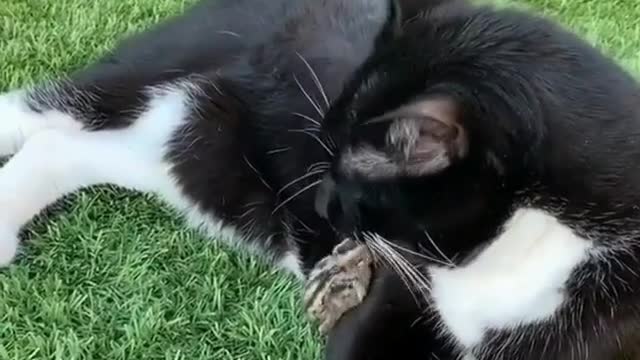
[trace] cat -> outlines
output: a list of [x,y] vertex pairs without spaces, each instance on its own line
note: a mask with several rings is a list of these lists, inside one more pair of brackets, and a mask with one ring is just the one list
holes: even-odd
[[[106,183],[157,194],[184,212],[194,225],[216,233],[227,230],[236,244],[255,250],[308,281],[308,306],[328,297],[311,291],[344,287],[360,290],[345,297],[362,302],[329,325],[328,359],[608,359],[632,338],[637,326],[635,243],[634,169],[638,87],[634,79],[589,45],[553,23],[525,13],[451,1],[336,0],[316,1],[205,0],[187,13],[125,41],[103,59],[56,82],[0,95],[0,155],[14,155],[0,170],[0,263],[10,264],[19,248],[17,232],[38,212],[64,194],[89,186]],[[374,272],[355,271],[351,265],[372,261]]]
[[[627,346],[637,346],[640,333],[640,87],[634,77],[592,45],[556,23],[526,11],[453,0],[427,9],[398,26],[391,39],[378,46],[351,78],[326,115],[321,130],[337,144],[332,165],[317,193],[316,208],[341,233],[353,233],[359,244],[397,270],[376,275],[363,302],[341,320],[330,337],[328,349],[338,359],[613,360]],[[386,353],[389,343],[402,341],[395,353]],[[399,286],[396,274],[410,286]]]
[[[332,251],[345,239],[314,209],[314,190],[329,167],[334,144],[319,133],[324,115],[348,78],[392,29],[401,10],[407,17],[417,12],[419,1],[407,0],[400,5],[386,0],[203,0],[184,13],[122,40],[110,53],[60,79],[0,94],[0,157],[11,157],[0,169],[0,266],[11,264],[19,250],[19,231],[37,214],[66,194],[94,185],[111,184],[132,190],[156,194],[184,213],[191,224],[237,245],[257,253],[304,280],[321,258],[333,264],[343,263],[350,255]],[[331,284],[349,269],[335,273],[335,267],[314,273],[331,274],[330,281],[319,284],[323,295],[331,294]],[[334,311],[337,320],[345,309],[340,304]]]

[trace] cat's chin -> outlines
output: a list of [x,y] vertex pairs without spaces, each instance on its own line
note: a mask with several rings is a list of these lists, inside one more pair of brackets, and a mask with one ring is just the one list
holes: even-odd
[[18,251],[18,247],[19,243],[18,237],[14,231],[12,231],[6,227],[0,225],[0,267],[6,267],[10,265],[15,258]]

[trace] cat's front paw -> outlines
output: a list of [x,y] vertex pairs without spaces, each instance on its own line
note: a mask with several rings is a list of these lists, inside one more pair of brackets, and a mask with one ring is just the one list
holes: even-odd
[[310,273],[305,290],[304,302],[307,313],[320,324],[320,332],[324,334],[331,330],[341,317],[348,311],[359,305],[367,294],[372,275],[372,257],[366,246],[357,244],[352,239],[347,239],[333,249],[332,254],[321,260]]
[[0,225],[0,267],[6,267],[12,263],[17,253],[18,249],[19,242],[17,234],[15,232],[5,229]]

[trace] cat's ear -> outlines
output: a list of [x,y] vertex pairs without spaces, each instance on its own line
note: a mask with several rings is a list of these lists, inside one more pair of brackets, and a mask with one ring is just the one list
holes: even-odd
[[340,163],[341,172],[347,176],[360,176],[370,179],[386,179],[402,176],[418,177],[432,175],[444,170],[467,155],[469,144],[468,132],[463,125],[463,111],[459,102],[451,97],[438,95],[422,98],[403,105],[396,109],[362,123],[361,126],[383,129],[384,142],[382,147],[371,143],[347,148],[343,154]]
[[390,121],[386,137],[387,152],[406,174],[417,176],[433,174],[447,168],[455,161],[464,157],[468,149],[468,135],[461,121],[461,109],[455,99],[445,96],[436,96],[418,100],[402,106],[396,110],[386,114],[379,118],[370,120],[370,122],[385,121]]

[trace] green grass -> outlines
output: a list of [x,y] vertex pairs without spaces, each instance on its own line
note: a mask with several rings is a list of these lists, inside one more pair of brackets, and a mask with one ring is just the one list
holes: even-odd
[[[85,191],[69,202],[69,209],[53,217],[47,224],[34,226],[23,256],[16,265],[0,273],[0,360],[9,359],[190,359],[319,359],[321,340],[305,321],[299,305],[298,285],[290,278],[278,274],[261,263],[216,244],[186,229],[171,211],[154,200],[109,189]],[[118,36],[138,30],[184,8],[189,1],[179,0],[0,0],[0,89],[12,88],[73,69],[88,62],[113,45]],[[632,0],[531,0],[526,5],[543,11],[574,28],[615,57],[634,73],[640,73],[640,2]]]

